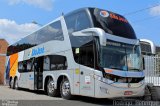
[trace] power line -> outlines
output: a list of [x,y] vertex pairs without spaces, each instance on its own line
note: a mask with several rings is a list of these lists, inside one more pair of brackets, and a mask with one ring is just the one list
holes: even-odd
[[128,13],[124,14],[124,16],[135,14],[149,9],[160,6],[160,4],[155,5],[150,7],[145,8],[135,11]]
[[[151,16],[153,17],[149,17],[142,19],[131,22],[133,23],[137,23],[149,20],[153,19],[159,19],[160,17],[158,16]],[[157,18],[157,17],[158,17],[159,18]]]

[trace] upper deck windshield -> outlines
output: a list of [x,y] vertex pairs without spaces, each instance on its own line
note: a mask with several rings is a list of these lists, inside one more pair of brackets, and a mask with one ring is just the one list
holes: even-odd
[[135,33],[133,29],[127,20],[122,16],[112,12],[100,9],[94,8],[90,8],[89,11],[90,9],[90,13],[92,17],[92,20],[95,28],[96,27],[101,28],[107,33],[118,36],[131,39],[136,39],[136,37]]
[[100,63],[101,67],[106,68],[121,70],[126,71],[141,71],[142,69],[142,59],[140,53],[140,49],[139,45],[133,45],[117,42],[111,41],[107,41],[107,42],[106,46],[101,46],[100,59]]

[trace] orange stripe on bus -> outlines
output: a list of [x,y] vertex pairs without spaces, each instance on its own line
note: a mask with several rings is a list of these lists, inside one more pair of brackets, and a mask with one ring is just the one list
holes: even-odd
[[18,53],[11,55],[10,58],[10,77],[14,77],[16,74],[16,72],[18,68]]

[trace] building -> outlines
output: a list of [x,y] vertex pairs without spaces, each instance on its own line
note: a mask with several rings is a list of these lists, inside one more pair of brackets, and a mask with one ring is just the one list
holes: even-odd
[[6,59],[6,55],[8,44],[6,40],[4,39],[0,39],[0,84],[4,84],[4,79],[5,67]]

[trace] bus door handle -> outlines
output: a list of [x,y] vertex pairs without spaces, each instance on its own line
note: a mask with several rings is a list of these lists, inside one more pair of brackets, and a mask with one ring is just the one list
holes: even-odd
[[82,70],[80,74],[83,75],[84,74]]

